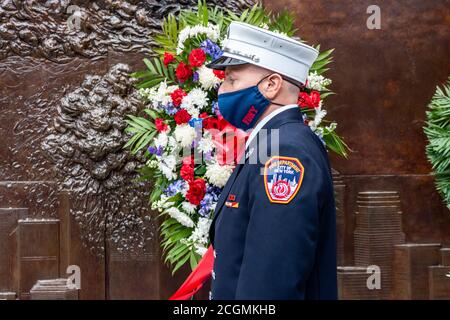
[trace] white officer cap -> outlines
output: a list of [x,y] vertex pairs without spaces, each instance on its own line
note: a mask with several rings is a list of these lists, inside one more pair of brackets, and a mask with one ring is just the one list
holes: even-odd
[[223,70],[228,66],[249,63],[274,71],[293,80],[298,84],[304,85],[310,68],[318,56],[319,52],[313,47],[306,45],[287,36],[277,33],[245,23],[232,21],[229,26],[227,38],[223,42],[223,55],[206,65],[208,68]]

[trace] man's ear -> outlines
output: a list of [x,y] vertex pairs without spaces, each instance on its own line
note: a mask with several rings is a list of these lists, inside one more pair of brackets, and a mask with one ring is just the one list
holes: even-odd
[[268,77],[266,82],[264,86],[264,90],[266,97],[270,100],[274,99],[282,88],[283,79],[280,74],[274,73]]

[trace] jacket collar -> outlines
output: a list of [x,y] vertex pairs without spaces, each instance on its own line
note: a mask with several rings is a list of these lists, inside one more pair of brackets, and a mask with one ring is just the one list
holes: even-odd
[[250,144],[258,134],[261,129],[274,127],[274,122],[283,119],[293,118],[296,119],[302,119],[303,121],[302,114],[300,107],[296,104],[290,104],[279,108],[272,112],[260,121],[252,130],[246,143],[246,148],[247,150]]

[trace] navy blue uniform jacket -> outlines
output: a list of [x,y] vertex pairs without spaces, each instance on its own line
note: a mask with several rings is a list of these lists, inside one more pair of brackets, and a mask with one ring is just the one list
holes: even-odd
[[[214,250],[215,259],[212,274],[210,299],[219,300],[248,299],[337,299],[336,242],[336,216],[332,177],[327,152],[321,141],[303,121],[300,108],[294,108],[283,111],[271,119],[263,126],[261,132],[268,131],[265,140],[260,134],[258,139],[253,139],[247,151],[258,152],[268,156],[261,161],[251,161],[253,154],[235,168],[218,201],[209,233]],[[279,129],[279,144],[278,151],[270,149],[271,138],[274,134],[271,129]],[[262,144],[268,144],[268,151]]]

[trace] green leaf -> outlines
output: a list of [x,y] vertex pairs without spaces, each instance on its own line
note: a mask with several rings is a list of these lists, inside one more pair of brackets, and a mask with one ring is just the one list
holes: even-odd
[[156,111],[149,109],[145,108],[147,109],[142,110],[147,114],[153,119],[155,119],[159,117]]
[[347,144],[343,141],[343,139],[338,136],[334,131],[330,131],[325,128],[323,138],[326,144],[327,148],[328,148],[337,154],[346,158],[348,157],[347,151],[349,148]]
[[437,191],[439,192],[448,208],[450,211],[450,75],[446,83],[443,88],[437,87],[434,95],[429,104],[426,113],[426,125],[423,129],[428,141],[425,151],[428,159],[431,163]]
[[178,223],[179,225],[179,223],[176,219],[172,218],[169,218],[167,219],[161,223],[160,229],[161,231],[167,229],[169,227],[174,225]]
[[143,71],[138,71],[128,74],[131,76],[129,77],[137,78],[141,78],[151,76],[152,73],[150,71],[146,70],[141,70]]
[[150,80],[146,80],[139,83],[134,86],[138,89],[145,88],[149,88],[153,87],[157,85],[165,79],[163,77],[153,76],[152,77]]
[[130,140],[126,141],[128,142],[121,148],[125,149],[135,144],[137,140],[138,139],[140,138],[140,134],[136,134],[132,136]]
[[133,115],[128,115],[128,116],[132,121],[132,123],[137,125],[144,129],[149,130],[155,129],[155,125],[148,120],[144,118],[140,117],[137,117]]
[[334,92],[330,91],[324,91],[326,92],[321,92],[320,94],[320,98],[323,100],[325,100],[328,96],[336,94]]
[[154,203],[161,195],[163,192],[162,188],[154,188],[150,196],[150,203]]
[[155,136],[157,132],[154,124],[148,120],[141,117],[137,117],[133,115],[127,115],[130,119],[126,119],[125,121],[128,125],[124,132],[133,133],[133,135],[127,143],[122,148],[127,148],[131,146],[131,152],[134,154],[149,144]]
[[194,170],[195,175],[201,176],[205,174],[206,172],[206,166],[203,165],[198,167]]
[[177,257],[182,256],[188,251],[189,251],[189,247],[188,247],[184,244],[179,242],[170,250],[165,259],[167,259],[164,261],[172,261],[176,260]]
[[196,257],[197,254],[193,251],[191,251],[190,256],[190,264],[191,270],[193,270],[197,267],[198,261]]
[[[177,83],[176,79],[171,75],[167,68],[159,58],[154,58],[150,59],[144,58],[143,61],[147,68],[149,73],[144,77],[142,81],[146,84],[147,87],[151,87],[165,80],[169,85]],[[143,82],[137,85],[140,88],[144,87]]]
[[148,131],[149,129],[145,127],[143,127],[140,123],[133,120],[127,120],[126,118],[125,122],[129,125],[128,126],[125,130],[127,132],[135,133],[134,132],[140,133],[144,133]]
[[147,132],[143,134],[142,135],[136,142],[133,148],[132,149],[132,153],[135,154],[140,150],[148,146],[151,140],[153,139],[157,132],[155,131],[153,132]]
[[177,270],[184,265],[184,264],[189,258],[189,252],[182,258],[181,258],[175,266],[172,272],[172,275],[174,275]]

